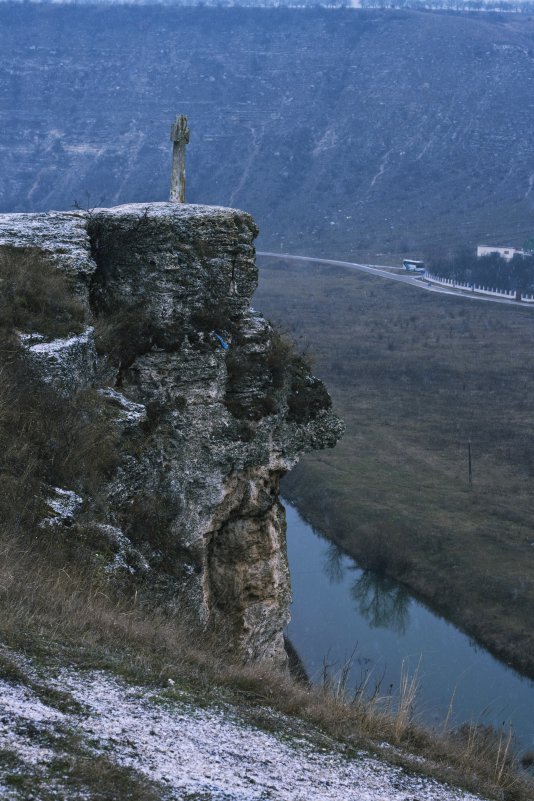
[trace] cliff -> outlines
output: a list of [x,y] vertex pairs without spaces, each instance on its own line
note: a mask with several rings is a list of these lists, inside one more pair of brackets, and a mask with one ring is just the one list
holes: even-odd
[[244,660],[285,661],[282,631],[288,619],[290,587],[286,556],[284,512],[279,500],[279,480],[306,450],[334,446],[343,428],[333,413],[327,392],[288,343],[249,303],[258,280],[253,241],[258,231],[250,215],[230,209],[153,202],[85,212],[3,215],[0,219],[0,254],[30,254],[38,271],[56,267],[65,277],[68,297],[79,309],[77,323],[46,331],[36,330],[30,319],[17,329],[28,369],[53,391],[58,403],[90,389],[98,399],[97,414],[115,430],[118,456],[103,480],[89,490],[73,477],[69,485],[45,488],[46,509],[43,525],[93,543],[107,570],[125,574],[144,574],[159,585],[178,615],[186,606],[205,626],[224,633],[229,650]]
[[[248,304],[257,282],[253,243],[256,229],[250,216],[228,209],[162,204],[83,212],[0,216],[0,550],[0,797],[16,801],[39,797],[158,801],[173,798],[307,798],[402,799],[413,796],[430,801],[474,801],[474,796],[413,773],[422,770],[462,783],[467,774],[474,789],[493,787],[496,764],[502,786],[513,786],[518,801],[532,798],[505,765],[501,738],[494,758],[485,733],[481,743],[485,760],[455,732],[450,741],[452,768],[443,760],[403,708],[391,719],[359,693],[345,703],[342,681],[315,688],[295,683],[285,668],[282,629],[287,619],[290,590],[284,542],[284,514],[278,498],[278,481],[304,450],[333,445],[342,432],[323,384],[310,375],[304,359]],[[431,763],[409,750],[416,742],[433,757]],[[209,636],[190,624],[193,613]],[[478,741],[469,728],[469,744]],[[220,635],[213,644],[210,628]]]

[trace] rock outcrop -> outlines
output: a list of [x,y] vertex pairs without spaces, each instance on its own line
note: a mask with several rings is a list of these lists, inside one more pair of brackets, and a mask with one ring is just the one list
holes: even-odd
[[[73,393],[89,384],[98,389],[102,407],[120,431],[120,463],[103,488],[94,514],[101,531],[112,530],[115,542],[129,543],[138,557],[129,568],[150,570],[207,625],[224,632],[229,649],[242,659],[284,662],[283,629],[288,619],[290,587],[286,555],[284,510],[279,501],[279,480],[305,450],[334,446],[343,428],[331,410],[328,393],[284,339],[249,304],[258,280],[253,243],[257,230],[250,215],[230,209],[162,203],[80,212],[0,216],[0,246],[37,249],[69,276],[73,291],[87,309],[85,332],[61,341],[43,339],[38,332],[21,331],[21,339],[39,375],[63,393]],[[119,557],[114,563],[128,567],[128,558]]]

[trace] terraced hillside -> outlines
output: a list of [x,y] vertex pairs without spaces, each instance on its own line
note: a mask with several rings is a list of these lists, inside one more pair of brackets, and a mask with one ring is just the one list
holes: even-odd
[[169,125],[176,112],[189,114],[192,137],[188,161],[189,200],[244,207],[255,215],[263,232],[260,245],[290,250],[345,255],[356,251],[424,253],[434,245],[476,241],[521,243],[533,233],[534,161],[530,137],[534,126],[534,22],[524,16],[371,10],[55,7],[1,3],[0,12],[1,71],[0,76],[0,211],[69,208],[76,200],[83,205],[167,198],[169,175]]

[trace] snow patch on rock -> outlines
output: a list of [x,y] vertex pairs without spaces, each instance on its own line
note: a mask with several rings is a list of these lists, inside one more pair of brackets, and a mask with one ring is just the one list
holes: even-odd
[[29,340],[22,339],[37,371],[43,381],[52,385],[63,394],[70,394],[92,383],[96,372],[97,364],[97,356],[94,341],[94,327],[88,327],[81,334],[62,339],[57,339],[46,342],[40,341],[35,344],[29,344]]
[[118,421],[128,426],[132,425],[136,425],[146,420],[147,417],[146,408],[143,404],[136,403],[128,399],[121,393],[109,387],[106,387],[98,390],[98,394],[119,409]]
[[133,574],[139,571],[146,572],[150,570],[150,565],[140,552],[133,545],[130,539],[123,533],[121,529],[111,525],[105,524],[98,524],[99,530],[103,532],[110,542],[117,550],[112,561],[104,568],[106,572],[113,572],[120,569],[124,569]]
[[40,524],[43,527],[62,524],[66,522],[71,522],[77,512],[83,503],[83,499],[73,491],[56,487],[52,489],[55,495],[47,497],[46,502],[48,506],[56,515],[47,518]]

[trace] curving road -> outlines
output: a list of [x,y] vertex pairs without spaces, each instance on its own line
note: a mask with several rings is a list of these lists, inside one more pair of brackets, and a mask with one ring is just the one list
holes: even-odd
[[429,283],[424,277],[392,273],[382,267],[375,265],[366,265],[344,261],[281,253],[257,251],[257,256],[278,258],[282,260],[300,261],[346,268],[361,271],[381,278],[411,285],[420,289],[434,293],[458,297],[475,301],[490,302],[532,309],[534,304],[527,304],[516,300],[480,295]]

